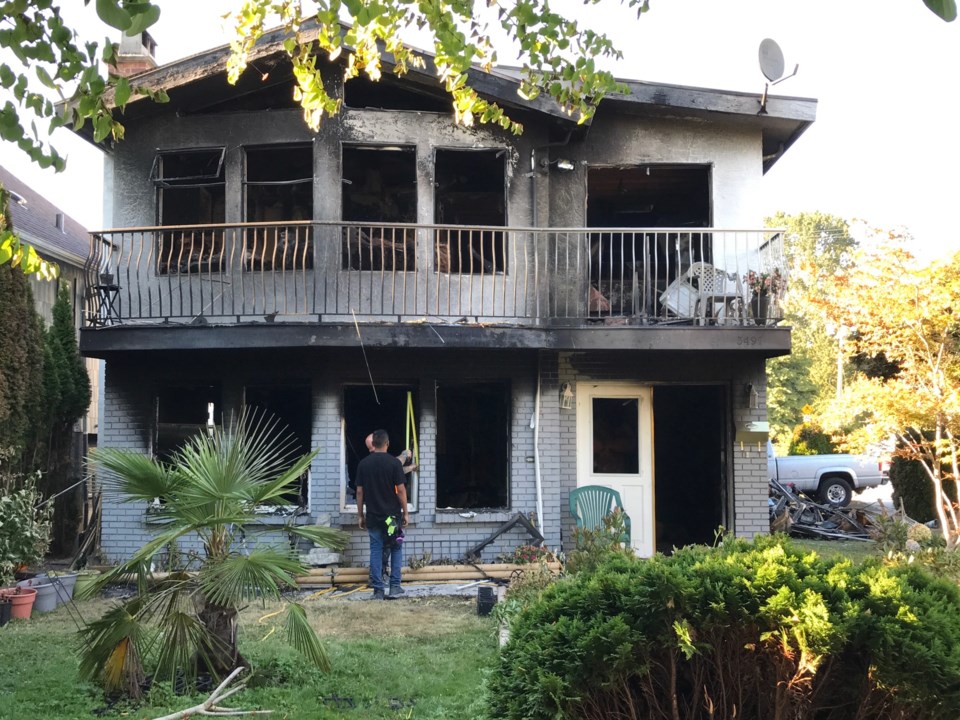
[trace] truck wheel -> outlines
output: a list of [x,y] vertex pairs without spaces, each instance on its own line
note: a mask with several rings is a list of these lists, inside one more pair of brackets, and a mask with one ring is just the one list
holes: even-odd
[[828,504],[834,507],[846,507],[849,503],[852,497],[852,488],[850,484],[846,479],[839,477],[831,477],[821,481],[819,492],[820,499],[824,504]]

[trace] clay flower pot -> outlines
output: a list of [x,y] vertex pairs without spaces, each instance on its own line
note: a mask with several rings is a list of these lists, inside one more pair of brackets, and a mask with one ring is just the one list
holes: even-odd
[[11,618],[16,619],[29,619],[31,615],[33,606],[37,593],[36,588],[26,587],[17,587],[15,588],[5,588],[0,590],[0,594],[5,599],[9,599],[11,604]]

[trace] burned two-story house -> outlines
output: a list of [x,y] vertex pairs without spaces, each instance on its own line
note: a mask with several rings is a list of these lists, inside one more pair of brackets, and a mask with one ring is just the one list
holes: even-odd
[[[779,236],[763,227],[758,198],[763,177],[815,118],[816,101],[739,93],[627,81],[628,93],[605,99],[591,122],[580,125],[548,99],[522,100],[512,73],[477,74],[477,89],[525,125],[519,137],[488,125],[457,126],[448,100],[429,71],[344,83],[341,65],[324,65],[329,85],[343,101],[343,111],[311,132],[292,98],[292,75],[275,36],[265,36],[237,86],[225,83],[226,46],[138,73],[135,84],[168,91],[170,103],[131,102],[124,111],[125,139],[106,150],[106,230],[91,234],[90,295],[81,351],[106,361],[101,444],[167,457],[191,434],[227,421],[245,405],[267,408],[287,424],[304,450],[320,451],[283,517],[264,516],[264,522],[325,523],[351,532],[343,563],[364,565],[366,533],[358,530],[352,480],[368,432],[387,428],[393,452],[415,445],[419,467],[411,479],[407,555],[459,559],[519,513],[532,521],[552,548],[571,547],[574,524],[567,498],[580,485],[617,488],[632,522],[632,544],[640,555],[713,538],[720,525],[744,537],[767,531],[765,360],[790,351],[790,330],[777,320],[777,296],[751,296],[747,273],[784,271]],[[108,493],[103,506],[102,547],[111,560],[126,557],[151,535],[148,508]],[[527,541],[519,524],[482,550],[486,561]]]

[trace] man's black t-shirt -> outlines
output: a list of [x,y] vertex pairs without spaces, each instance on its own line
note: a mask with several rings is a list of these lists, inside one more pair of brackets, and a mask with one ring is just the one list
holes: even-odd
[[401,464],[396,458],[386,452],[373,452],[357,464],[356,485],[364,489],[364,504],[366,508],[366,519],[368,528],[382,522],[390,515],[403,515],[399,499],[396,493],[396,487],[403,485],[405,480]]

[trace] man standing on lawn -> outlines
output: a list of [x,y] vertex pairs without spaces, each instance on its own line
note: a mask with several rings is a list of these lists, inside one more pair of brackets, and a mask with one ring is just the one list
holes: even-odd
[[389,437],[386,431],[381,429],[372,433],[372,453],[358,463],[356,475],[358,518],[360,528],[367,528],[370,547],[370,583],[374,589],[373,600],[385,599],[385,591],[382,571],[384,551],[390,553],[390,563],[389,596],[394,599],[404,592],[401,586],[401,572],[403,557],[402,546],[398,536],[402,537],[402,528],[408,524],[407,498],[405,480],[401,463],[387,453],[389,445]]

